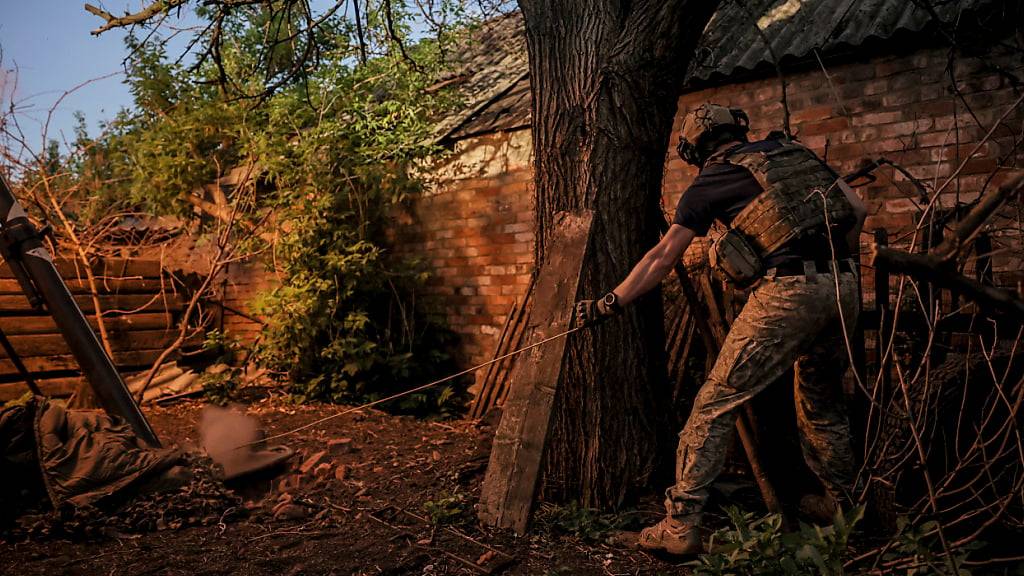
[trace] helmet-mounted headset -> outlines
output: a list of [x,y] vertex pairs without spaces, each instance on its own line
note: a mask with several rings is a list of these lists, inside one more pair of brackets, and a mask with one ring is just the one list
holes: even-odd
[[749,119],[747,115],[742,109],[725,107],[721,105],[707,103],[701,105],[687,113],[683,120],[677,152],[682,160],[696,166],[701,166],[710,151],[701,148],[710,135],[719,131],[724,127],[730,128],[737,136],[742,137],[749,131]]

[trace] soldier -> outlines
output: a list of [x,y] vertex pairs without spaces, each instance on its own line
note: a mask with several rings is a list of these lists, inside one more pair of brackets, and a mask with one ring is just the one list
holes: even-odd
[[698,176],[680,199],[672,226],[617,287],[599,300],[583,300],[576,304],[577,322],[592,326],[618,313],[637,298],[657,286],[679,260],[694,237],[706,235],[716,219],[728,229],[710,245],[709,262],[716,273],[738,287],[752,287],[747,302],[733,324],[708,377],[698,393],[678,444],[676,484],[667,490],[667,518],[639,533],[640,547],[683,555],[702,552],[701,525],[709,488],[723,468],[738,409],[791,367],[795,369],[794,395],[803,456],[828,493],[822,500],[827,510],[849,504],[854,472],[848,420],[842,406],[840,379],[847,364],[846,338],[856,323],[859,306],[858,276],[852,258],[867,210],[855,192],[809,149],[785,137],[748,142],[748,119],[744,111],[706,103],[689,112],[684,119],[678,151],[683,160],[700,168]]

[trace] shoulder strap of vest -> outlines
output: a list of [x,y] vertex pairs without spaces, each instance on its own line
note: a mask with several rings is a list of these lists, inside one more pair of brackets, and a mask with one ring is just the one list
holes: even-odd
[[[792,184],[799,187],[812,185],[815,181],[822,185],[818,165],[828,170],[831,178],[826,176],[825,180],[835,179],[835,173],[807,147],[790,139],[780,139],[781,146],[765,151],[742,152],[737,150],[722,161],[746,167],[767,194],[759,195],[734,217],[731,227],[748,236],[764,254],[770,253],[793,237],[815,227],[823,216],[820,209],[801,207],[806,201],[794,201],[785,195],[779,196],[780,178],[787,181],[796,179]],[[842,215],[845,199],[829,187],[828,193],[831,199],[829,212],[837,222]],[[788,226],[778,226],[769,221],[773,218],[790,221]]]
[[729,164],[728,157],[731,154],[735,153],[736,150],[745,144],[740,143],[726,149],[720,150],[711,155],[706,161],[704,165],[706,167],[715,164]]

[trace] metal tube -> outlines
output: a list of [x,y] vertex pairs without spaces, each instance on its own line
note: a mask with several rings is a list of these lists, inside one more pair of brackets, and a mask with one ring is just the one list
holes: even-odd
[[[8,246],[8,253],[19,262],[10,262],[12,267],[21,264],[56,324],[102,407],[109,415],[122,417],[143,441],[154,447],[161,446],[158,438],[133,398],[113,363],[90,326],[55,267],[51,257],[34,225],[30,221],[4,179],[0,175],[0,232]],[[32,294],[25,294],[32,300]]]

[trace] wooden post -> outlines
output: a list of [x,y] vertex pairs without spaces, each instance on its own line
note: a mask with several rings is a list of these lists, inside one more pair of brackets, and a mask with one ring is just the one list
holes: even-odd
[[[567,340],[562,338],[541,347],[531,349],[518,359],[509,379],[509,395],[505,403],[501,421],[496,432],[486,474],[481,491],[479,517],[484,524],[513,529],[519,534],[525,533],[531,515],[550,425],[556,389],[560,381]],[[572,307],[576,296],[581,269],[590,234],[592,211],[578,213],[561,213],[549,241],[546,260],[540,264],[531,308],[524,333],[526,342],[533,343],[568,329],[572,319]]]
[[[875,304],[879,319],[878,334],[876,340],[876,360],[881,376],[882,394],[888,394],[891,389],[891,366],[892,358],[885,356],[891,331],[892,321],[889,303],[889,271],[876,266],[874,270],[874,282]],[[876,228],[874,232],[875,245],[881,247],[888,247],[888,237],[887,230],[883,228]]]
[[[489,407],[494,387],[492,380],[492,375],[496,373],[495,364],[491,364],[488,368],[482,381],[480,389],[477,392],[477,396],[471,408],[470,413],[470,418],[480,418]],[[516,314],[518,305],[518,301],[514,301],[508,313],[496,345],[492,361],[505,353],[506,337],[513,318]]]
[[[852,354],[854,365],[849,368],[856,373],[858,379],[862,382],[866,381],[866,371],[865,328],[863,318],[863,284],[860,280],[862,273],[859,253],[857,254],[853,264],[857,272],[858,310],[858,320],[854,330],[854,335],[852,345]],[[853,390],[849,389],[845,391],[852,396]]]

